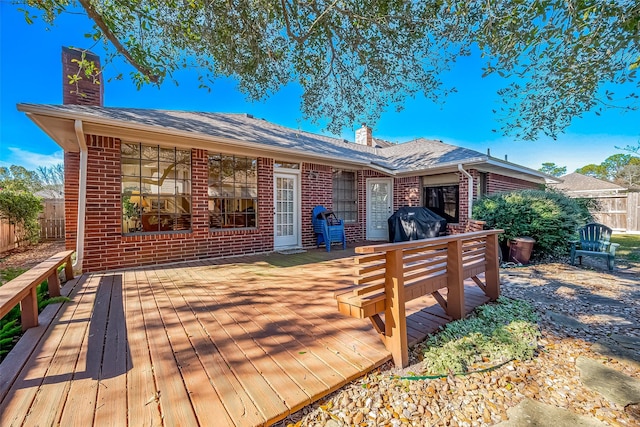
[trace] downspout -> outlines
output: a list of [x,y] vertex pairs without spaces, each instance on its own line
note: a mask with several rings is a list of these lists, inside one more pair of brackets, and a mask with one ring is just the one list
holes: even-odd
[[74,127],[78,144],[80,149],[80,160],[79,183],[78,201],[77,224],[76,251],[76,260],[73,266],[76,271],[82,272],[82,268],[84,251],[85,229],[86,201],[88,150],[83,128],[83,124],[81,120],[75,120]]
[[463,170],[462,164],[458,164],[458,170],[468,178],[468,218],[471,219],[472,217],[473,195],[473,179],[472,175],[468,173],[464,168]]

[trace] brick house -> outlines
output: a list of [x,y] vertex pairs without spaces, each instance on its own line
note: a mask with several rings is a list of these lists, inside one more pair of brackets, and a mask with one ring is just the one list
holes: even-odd
[[[348,242],[387,240],[387,217],[401,206],[426,206],[445,217],[453,233],[465,227],[473,201],[482,195],[514,189],[537,188],[545,183],[545,174],[471,150],[431,140],[419,139],[396,145],[373,138],[371,130],[364,126],[356,131],[355,143],[284,127],[244,114],[203,113],[102,107],[102,92],[95,91],[77,100],[70,99],[65,89],[65,105],[18,104],[19,108],[64,149],[66,242],[68,248],[77,250],[80,268],[86,272],[214,257],[265,252],[286,248],[311,247],[315,243],[310,214],[315,205],[324,205],[345,220]],[[63,49],[63,60],[75,52]]]

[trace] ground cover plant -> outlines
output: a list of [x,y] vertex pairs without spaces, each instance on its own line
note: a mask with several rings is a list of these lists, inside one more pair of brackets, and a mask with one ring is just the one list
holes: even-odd
[[628,261],[633,262],[640,262],[640,235],[636,234],[613,234],[611,237],[611,242],[621,244],[616,250],[616,257],[624,258]]
[[492,228],[503,229],[505,233],[498,236],[503,243],[518,237],[529,236],[536,240],[533,255],[537,259],[561,256],[567,254],[569,250],[568,242],[576,237],[576,230],[587,223],[591,218],[587,204],[577,199],[570,198],[560,192],[540,190],[522,190],[496,194],[485,197],[476,202],[473,208],[473,218],[486,221],[488,227]]
[[533,306],[524,301],[500,297],[495,303],[485,304],[476,308],[470,317],[449,323],[442,328],[440,332],[426,340],[422,345],[424,374],[431,375],[463,374],[498,365],[511,360],[527,360],[533,357],[538,346],[537,339],[541,336],[537,323],[538,317]]
[[[20,308],[18,304],[5,316],[0,321],[0,363],[17,342],[22,334],[22,330],[20,322]],[[58,297],[50,298],[48,294],[48,283],[46,279],[37,287],[38,309],[40,311],[49,304],[69,301],[68,297]],[[0,269],[0,286],[1,286],[28,270],[19,268],[9,267],[10,268]]]

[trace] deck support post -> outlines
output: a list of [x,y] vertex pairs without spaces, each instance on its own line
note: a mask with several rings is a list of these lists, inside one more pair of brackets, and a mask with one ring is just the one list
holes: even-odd
[[20,303],[21,315],[21,322],[22,330],[24,331],[32,327],[38,326],[38,309],[37,292],[37,288],[34,286],[29,289],[29,293],[22,299]]
[[74,279],[73,264],[71,259],[71,255],[69,255],[66,260],[65,267],[65,272],[66,280],[68,281]]
[[485,280],[486,284],[485,289],[485,293],[493,302],[499,297],[500,293],[499,264],[499,259],[498,252],[500,249],[498,241],[498,235],[496,234],[486,236],[486,263]]
[[447,297],[447,314],[454,319],[462,319],[465,314],[464,285],[464,277],[462,253],[462,241],[459,237],[447,243],[447,286],[448,290]]
[[385,292],[386,296],[385,325],[385,342],[387,349],[391,352],[395,366],[402,367],[408,366],[408,343],[405,310],[405,296],[403,262],[403,253],[402,249],[395,249],[386,252]]
[[49,297],[57,297],[61,295],[60,290],[60,281],[57,270],[55,268],[47,279]]

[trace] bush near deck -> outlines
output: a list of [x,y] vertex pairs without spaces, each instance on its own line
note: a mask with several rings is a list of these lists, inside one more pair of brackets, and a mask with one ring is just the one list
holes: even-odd
[[502,242],[519,237],[526,236],[533,237],[536,241],[533,254],[534,258],[555,257],[565,255],[569,252],[569,241],[577,237],[576,230],[591,220],[591,216],[584,201],[570,198],[559,192],[546,190],[522,190],[497,194],[485,197],[476,202],[473,208],[473,218],[485,221],[490,228],[504,229],[505,233],[499,236]]

